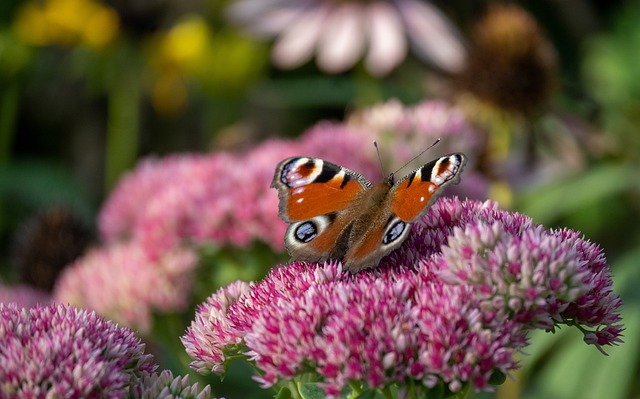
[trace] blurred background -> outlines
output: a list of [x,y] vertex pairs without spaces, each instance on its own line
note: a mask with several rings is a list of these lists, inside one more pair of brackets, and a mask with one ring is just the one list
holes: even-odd
[[233,363],[225,379],[192,373],[179,338],[192,320],[195,306],[223,285],[235,280],[259,280],[272,266],[287,260],[281,241],[285,225],[277,219],[277,196],[268,188],[276,163],[288,155],[314,155],[348,166],[376,182],[380,175],[372,139],[380,141],[385,171],[395,170],[439,137],[443,142],[418,161],[418,165],[446,152],[464,151],[471,161],[454,194],[497,201],[502,208],[524,213],[547,227],[569,227],[603,246],[624,302],[625,344],[604,356],[567,328],[552,334],[534,334],[521,371],[486,398],[640,398],[640,297],[636,289],[640,278],[640,1],[576,0],[498,1],[470,0],[2,0],[0,8],[0,299],[28,306],[36,301],[56,300],[89,307],[139,332],[162,365],[211,385],[216,396],[270,398],[275,392],[258,389],[247,366]]

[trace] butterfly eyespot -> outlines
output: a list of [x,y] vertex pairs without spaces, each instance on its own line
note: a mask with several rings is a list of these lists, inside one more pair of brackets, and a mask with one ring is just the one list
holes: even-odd
[[402,221],[397,221],[388,229],[383,239],[383,244],[387,245],[391,243],[401,237],[407,225]]
[[294,232],[294,235],[297,240],[301,242],[306,243],[314,239],[318,235],[318,231],[317,227],[313,222],[308,221],[298,225]]

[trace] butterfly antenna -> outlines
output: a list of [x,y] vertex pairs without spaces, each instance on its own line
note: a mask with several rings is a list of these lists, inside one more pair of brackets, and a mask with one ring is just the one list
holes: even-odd
[[[438,144],[441,140],[439,137],[435,142],[426,148],[421,152],[410,160],[393,173],[394,175],[408,165],[421,156],[427,151],[431,148]],[[377,145],[376,148],[377,150]]]
[[379,149],[376,141],[374,139],[373,143],[376,150],[379,161],[380,166],[382,175],[384,179],[386,177],[385,174],[384,169],[379,151]]

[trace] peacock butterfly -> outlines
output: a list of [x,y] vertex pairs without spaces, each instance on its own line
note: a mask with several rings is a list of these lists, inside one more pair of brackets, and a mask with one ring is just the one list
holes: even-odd
[[356,272],[366,268],[376,267],[382,258],[400,245],[408,236],[411,224],[426,212],[428,208],[447,185],[457,183],[466,161],[465,154],[454,153],[429,162],[395,183],[393,173],[375,186],[360,174],[335,164],[317,158],[305,157],[294,157],[286,159],[278,164],[271,186],[279,191],[279,217],[289,224],[284,238],[286,247],[293,260],[316,262],[332,259],[341,261],[345,270]]

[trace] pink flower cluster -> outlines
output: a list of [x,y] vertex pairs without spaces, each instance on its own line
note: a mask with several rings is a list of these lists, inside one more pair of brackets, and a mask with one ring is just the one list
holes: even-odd
[[99,230],[108,243],[125,237],[138,242],[151,254],[157,254],[184,242],[200,244],[209,242],[245,246],[255,239],[265,242],[277,250],[283,250],[283,238],[286,225],[277,217],[278,207],[277,192],[270,187],[275,167],[280,161],[290,156],[305,155],[325,158],[370,176],[377,176],[379,169],[372,146],[368,148],[372,140],[366,133],[343,125],[323,123],[311,129],[298,141],[270,140],[245,153],[215,153],[207,155],[184,155],[161,159],[150,159],[143,162],[132,172],[123,178],[99,214]]
[[[276,191],[269,187],[277,164],[286,157],[303,155],[322,158],[354,170],[377,183],[381,175],[372,141],[380,141],[383,162],[394,161],[394,167],[400,166],[440,136],[444,142],[437,148],[437,153],[467,151],[467,155],[472,154],[478,140],[460,112],[442,102],[433,101],[406,108],[397,103],[390,103],[384,107],[396,109],[401,115],[383,123],[377,121],[376,116],[385,112],[375,108],[344,124],[321,122],[311,128],[295,141],[269,140],[244,153],[187,154],[160,159],[147,159],[122,179],[100,212],[98,225],[103,239],[109,243],[124,238],[141,243],[150,254],[158,254],[184,242],[200,244],[214,242],[221,245],[229,244],[242,247],[254,240],[265,242],[277,251],[283,250],[283,238],[286,226],[278,217],[278,199]],[[477,197],[486,191],[486,184],[466,184],[477,180],[472,175],[472,167],[468,169],[457,193]],[[389,132],[398,132],[393,137]]]
[[403,162],[414,157],[417,150],[425,148],[439,138],[443,139],[436,149],[438,153],[460,152],[474,154],[482,143],[482,139],[478,131],[471,126],[465,117],[464,112],[441,100],[433,100],[423,101],[414,105],[405,105],[395,98],[388,101],[357,110],[348,117],[347,124],[369,131],[376,132],[392,150],[392,159],[396,162]]
[[611,345],[619,343],[622,329],[618,312],[622,301],[612,290],[609,270],[601,250],[569,230],[545,230],[524,216],[499,210],[495,204],[444,198],[438,201],[415,227],[404,245],[382,260],[380,267],[353,275],[342,271],[340,263],[310,264],[298,262],[276,268],[259,284],[238,282],[221,289],[198,308],[195,319],[182,339],[197,371],[223,373],[229,359],[245,354],[261,371],[260,381],[264,388],[311,372],[318,375],[328,395],[336,396],[351,382],[356,381],[377,389],[414,380],[427,390],[442,382],[455,393],[467,383],[477,389],[487,389],[492,374],[507,374],[518,366],[514,354],[527,345],[526,334],[532,328],[550,329],[559,324],[579,325],[588,343]]
[[118,327],[110,321],[106,321],[92,312],[59,305],[39,306],[29,309],[20,309],[14,304],[0,304],[0,314],[2,326],[0,333],[4,347],[0,355],[0,378],[3,382],[0,388],[6,397],[89,397],[98,393],[109,394],[115,397],[123,397],[130,382],[142,372],[153,372],[157,366],[152,363],[150,355],[144,354],[144,345],[130,330]]
[[0,340],[3,346],[0,355],[0,398],[32,398],[36,399],[55,398],[183,398],[204,399],[210,397],[210,388],[199,389],[197,384],[189,385],[188,377],[174,378],[170,371],[156,372],[157,366],[152,360],[152,356],[144,353],[145,344],[128,329],[119,327],[111,321],[106,321],[95,313],[58,304],[34,307],[30,309],[20,308],[15,304],[0,303]]
[[443,101],[429,100],[408,106],[393,98],[385,102],[355,111],[348,118],[347,125],[371,132],[376,136],[380,146],[382,159],[388,169],[394,171],[403,166],[431,144],[440,139],[439,143],[433,150],[413,161],[406,168],[401,170],[400,174],[425,163],[430,153],[443,154],[461,152],[467,155],[469,162],[465,169],[461,184],[449,188],[449,193],[469,198],[480,199],[488,198],[489,180],[474,169],[477,159],[477,154],[481,153],[485,145],[485,137],[467,121],[463,111]]
[[94,310],[115,321],[148,334],[152,326],[153,312],[167,312],[183,310],[187,307],[197,261],[196,255],[192,250],[175,248],[166,252],[157,258],[153,258],[138,245],[130,243],[118,243],[91,251],[68,267],[59,278],[54,289],[54,298],[56,302],[74,305]]

